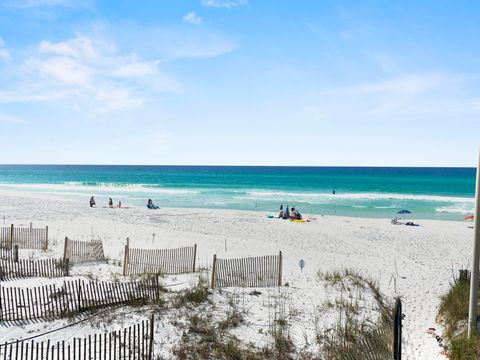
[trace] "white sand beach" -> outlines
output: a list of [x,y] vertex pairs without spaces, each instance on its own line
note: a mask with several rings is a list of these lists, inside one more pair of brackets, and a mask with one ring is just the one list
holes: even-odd
[[[455,272],[469,266],[473,232],[468,223],[425,220],[417,220],[419,227],[392,225],[389,219],[348,218],[306,214],[310,222],[300,223],[267,218],[265,212],[195,209],[167,209],[151,210],[133,206],[127,209],[88,208],[88,199],[83,203],[36,194],[4,191],[0,193],[0,220],[4,224],[49,226],[50,248],[45,254],[24,250],[21,255],[25,257],[62,257],[64,237],[87,240],[93,237],[102,239],[107,257],[112,260],[121,260],[125,238],[130,237],[130,246],[145,248],[171,248],[198,244],[197,263],[204,270],[203,277],[208,276],[214,254],[222,258],[243,257],[283,253],[283,283],[290,285],[281,289],[292,314],[290,334],[299,348],[315,349],[316,326],[327,327],[334,321],[327,314],[315,322],[316,308],[340,295],[340,291],[318,280],[317,272],[352,268],[379,281],[380,290],[389,298],[402,297],[405,316],[403,333],[405,345],[404,355],[405,359],[442,359],[437,341],[425,332],[431,326],[441,329],[435,322],[439,296],[447,290]],[[229,293],[237,294],[242,308],[248,310],[244,321],[234,332],[240,338],[260,345],[266,338],[259,329],[268,327],[272,315],[268,309],[279,289],[259,289],[261,296],[247,295],[252,289],[213,290],[213,298],[217,303],[216,311],[224,311]],[[166,358],[171,357],[171,349],[182,335],[172,324],[174,313],[160,314],[157,324],[158,337],[155,345],[156,353]],[[62,326],[64,322],[56,321],[51,323],[28,324],[21,327],[0,327],[0,342]],[[110,280],[121,273],[121,266],[110,264],[74,266],[72,275],[87,274],[91,277]],[[99,329],[84,323],[62,332],[62,336],[81,336]],[[198,274],[165,278],[166,283],[177,284],[172,289],[190,286]],[[125,314],[125,310],[118,310],[109,323],[111,327],[117,326],[115,320],[132,321],[145,315],[140,312]],[[4,282],[1,286],[24,286],[62,280],[25,280]],[[304,259],[305,267],[302,272],[299,266],[299,259]]]

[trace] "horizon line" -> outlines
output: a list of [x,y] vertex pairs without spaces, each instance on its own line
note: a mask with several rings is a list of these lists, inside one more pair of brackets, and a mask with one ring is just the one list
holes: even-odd
[[213,167],[262,167],[305,168],[380,168],[440,168],[463,169],[477,169],[473,166],[431,166],[409,165],[401,165],[397,166],[387,165],[235,165],[213,164],[93,164],[79,163],[75,164],[55,163],[48,164],[44,163],[0,163],[0,166],[112,166],[110,167],[119,166],[129,166],[133,167],[137,166],[152,167]]

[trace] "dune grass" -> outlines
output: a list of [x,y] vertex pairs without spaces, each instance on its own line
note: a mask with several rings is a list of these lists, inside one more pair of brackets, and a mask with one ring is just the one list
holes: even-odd
[[[386,359],[392,357],[393,331],[393,304],[391,300],[385,298],[381,292],[376,281],[352,269],[347,269],[342,271],[336,271],[324,273],[318,272],[318,279],[326,282],[326,286],[333,286],[339,288],[343,295],[333,303],[329,302],[326,307],[336,312],[338,320],[335,325],[317,336],[321,340],[323,353],[322,359],[336,360],[347,359],[360,359],[364,360],[382,358]],[[366,296],[373,297],[376,304],[374,311],[367,316],[364,301]]]
[[440,298],[440,304],[437,316],[437,322],[444,326],[444,339],[448,342],[449,346],[450,360],[477,360],[480,356],[480,338],[478,337],[469,340],[467,337],[468,326],[469,296],[470,286],[469,279],[454,279],[450,289],[447,293]]

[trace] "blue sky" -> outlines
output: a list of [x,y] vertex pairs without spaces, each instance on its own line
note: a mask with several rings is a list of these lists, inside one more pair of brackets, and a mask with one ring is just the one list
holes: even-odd
[[177,0],[147,1],[111,0],[4,0],[0,5],[0,163],[151,164],[440,166],[475,166],[480,137],[480,1],[403,1]]

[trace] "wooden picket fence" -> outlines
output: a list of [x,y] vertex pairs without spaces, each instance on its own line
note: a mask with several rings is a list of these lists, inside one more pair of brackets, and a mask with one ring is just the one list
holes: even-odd
[[153,360],[154,356],[153,350],[154,338],[154,319],[153,315],[149,321],[145,320],[138,324],[113,332],[96,334],[81,338],[74,338],[70,341],[60,341],[54,342],[49,340],[41,341],[17,341],[9,343],[0,344],[0,359],[19,360],[83,360],[87,359],[92,360],[126,360],[139,359]]
[[44,228],[33,228],[31,223],[30,227],[20,228],[15,228],[13,224],[9,227],[4,227],[0,228],[0,247],[3,248],[11,249],[14,245],[18,245],[20,249],[39,249],[46,250],[48,247],[48,225]]
[[64,252],[64,262],[68,258],[71,264],[77,264],[81,263],[92,262],[105,261],[105,259],[102,240],[79,241],[70,239],[67,237],[65,237]]
[[146,280],[136,282],[120,283],[88,281],[78,280],[65,281],[62,286],[48,285],[27,288],[9,287],[0,286],[0,321],[17,321],[38,319],[43,320],[54,319],[111,306],[136,303],[147,303],[159,299],[160,289],[157,277],[152,277]]
[[219,259],[215,254],[213,260],[211,286],[212,288],[219,287],[258,287],[281,286],[282,280],[282,252],[280,251],[278,255],[274,255],[232,259]]
[[12,249],[9,249],[0,247],[0,259],[10,260],[13,256],[13,254]]
[[68,264],[68,258],[66,262],[59,260],[52,259],[32,260],[21,259],[17,261],[0,259],[0,281],[12,280],[16,279],[32,277],[57,277],[68,276],[69,265]]
[[124,253],[123,276],[148,273],[159,274],[177,274],[195,272],[195,268],[197,245],[186,247],[171,249],[146,249],[130,248],[128,238],[125,246]]

